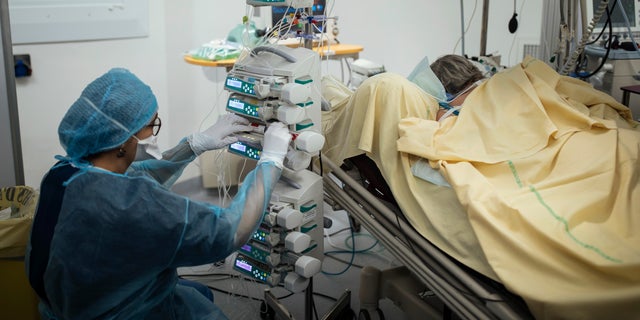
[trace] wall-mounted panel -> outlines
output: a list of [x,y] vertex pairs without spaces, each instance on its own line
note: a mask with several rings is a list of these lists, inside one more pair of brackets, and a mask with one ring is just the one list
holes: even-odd
[[141,37],[147,36],[149,31],[149,15],[148,0],[10,0],[9,4],[11,27],[11,33],[13,44],[21,44],[96,40]]

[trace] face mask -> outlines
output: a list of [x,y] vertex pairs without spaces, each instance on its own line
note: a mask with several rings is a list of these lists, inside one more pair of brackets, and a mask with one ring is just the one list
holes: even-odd
[[162,153],[159,148],[157,144],[157,137],[152,135],[147,138],[140,140],[134,135],[133,137],[138,141],[136,153],[134,161],[137,161],[151,159],[158,159],[158,160],[162,159]]

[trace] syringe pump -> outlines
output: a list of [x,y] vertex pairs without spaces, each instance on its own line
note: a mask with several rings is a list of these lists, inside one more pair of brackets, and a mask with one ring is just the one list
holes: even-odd
[[313,156],[318,155],[325,141],[321,129],[320,65],[318,54],[310,49],[274,46],[254,48],[251,54],[239,60],[228,74],[224,88],[230,92],[226,110],[249,119],[256,127],[256,131],[237,134],[238,141],[230,145],[228,150],[232,153],[255,160],[259,160],[262,149],[265,129],[273,121],[283,122],[289,128],[292,138],[290,149],[284,162],[285,170],[281,179],[273,191],[268,210],[264,215],[263,221],[248,243],[239,250],[234,262],[234,269],[254,279],[274,286],[280,284],[295,292],[303,290],[311,277],[319,272],[323,254],[323,194],[322,178],[307,169]]

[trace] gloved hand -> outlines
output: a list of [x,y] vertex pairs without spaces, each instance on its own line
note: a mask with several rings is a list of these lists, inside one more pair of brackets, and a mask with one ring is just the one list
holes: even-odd
[[204,131],[195,133],[191,135],[187,138],[192,150],[198,156],[204,152],[207,151],[221,148],[238,141],[237,137],[233,134],[245,131],[251,131],[252,129],[248,120],[235,114],[226,114],[220,116],[215,124]]
[[269,161],[274,162],[277,167],[281,169],[283,168],[283,162],[288,150],[289,144],[291,140],[291,135],[287,127],[283,123],[275,122],[269,125],[264,135],[263,149],[260,155],[260,159],[257,164]]

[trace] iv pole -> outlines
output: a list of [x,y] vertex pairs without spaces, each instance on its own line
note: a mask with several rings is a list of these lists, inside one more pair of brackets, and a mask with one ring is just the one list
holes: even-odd
[[[308,49],[312,49],[313,45],[313,40],[311,36],[312,34],[313,36],[313,28],[312,23],[307,23],[306,25],[305,23],[305,28],[304,32],[307,37],[305,37],[304,42],[304,47]],[[312,16],[313,12],[311,7],[309,7],[304,9],[307,16]]]
[[482,27],[481,29],[480,54],[480,56],[486,56],[487,31],[488,22],[489,4],[489,0],[484,0],[483,3]]
[[[332,320],[344,317],[345,313],[350,311],[351,291],[347,289],[337,300],[327,312],[322,316],[322,320]],[[267,288],[264,293],[265,297],[264,303],[265,303],[268,309],[265,313],[268,318],[269,316],[269,310],[273,312],[272,316],[276,315],[280,318],[287,319],[293,319],[293,317],[286,307],[280,303],[276,297]],[[309,278],[309,283],[305,291],[304,303],[305,305],[305,320],[310,320],[314,318],[313,307],[314,303],[313,298],[313,278]],[[313,35],[313,27],[311,23],[306,23],[304,32],[307,36],[304,40],[304,47],[311,50],[313,49],[313,38],[309,35]],[[308,17],[313,15],[312,7],[303,8]]]
[[[486,56],[487,31],[488,27],[489,0],[484,0],[483,5],[482,24],[481,29],[480,52],[479,56]],[[460,15],[461,21],[461,42],[462,48],[461,52],[462,56],[465,56],[465,36],[464,13],[464,9],[463,0],[460,0],[460,5],[461,11]]]
[[3,166],[0,170],[0,187],[7,187],[25,184],[18,110],[15,81],[12,41],[10,32],[9,9],[8,1],[4,0],[0,0],[0,61],[1,59],[0,68],[1,72],[4,76],[0,76],[0,151],[0,162]]

